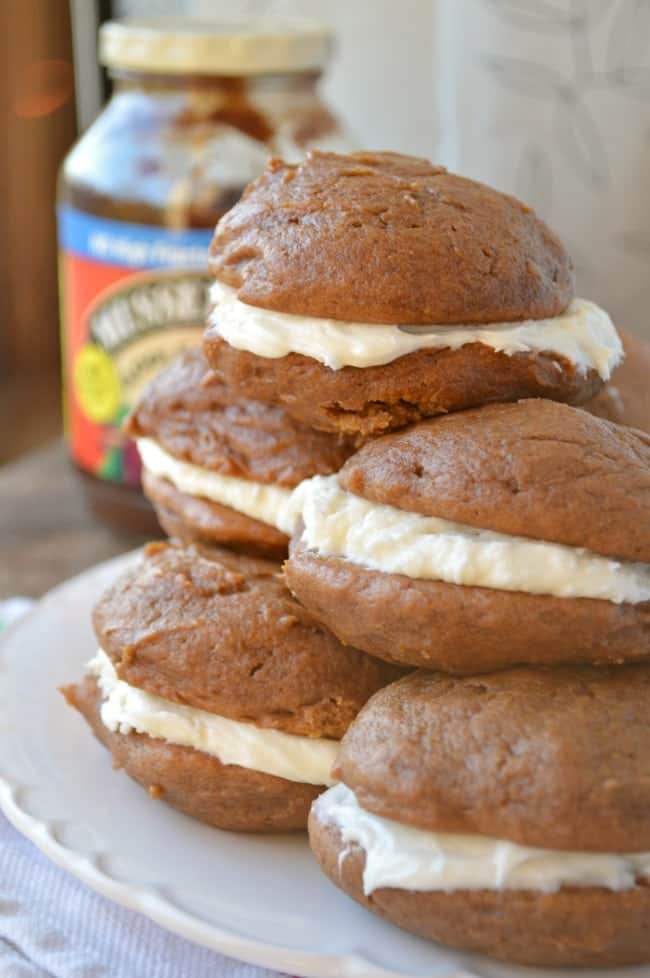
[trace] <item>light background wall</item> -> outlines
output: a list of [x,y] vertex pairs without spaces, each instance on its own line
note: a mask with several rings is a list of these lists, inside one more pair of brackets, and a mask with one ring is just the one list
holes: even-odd
[[173,13],[201,17],[261,12],[296,13],[330,23],[338,33],[338,49],[323,86],[324,95],[348,122],[360,146],[395,149],[424,155],[470,176],[486,181],[525,198],[561,233],[577,265],[579,292],[606,305],[620,322],[650,335],[650,0],[120,0],[124,14]]

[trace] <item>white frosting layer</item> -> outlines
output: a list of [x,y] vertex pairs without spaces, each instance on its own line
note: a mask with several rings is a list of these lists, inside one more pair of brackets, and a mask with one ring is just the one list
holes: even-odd
[[[554,892],[565,886],[580,887],[603,887],[616,891],[632,888],[638,879],[650,876],[650,853],[605,853],[565,851],[527,847],[487,836],[440,833],[418,829],[372,814],[361,807],[352,791],[344,784],[336,784],[314,802],[315,813],[323,823],[333,823],[338,829],[345,845],[356,844],[366,852],[363,885],[366,896],[378,888],[390,887],[416,891],[498,889],[519,889]],[[345,859],[347,853],[344,849],[339,860]]]
[[103,697],[101,716],[104,725],[111,731],[127,734],[133,731],[173,744],[192,748],[215,757],[224,765],[236,765],[296,782],[320,785],[333,784],[330,773],[338,748],[338,741],[304,737],[233,720],[195,708],[176,704],[132,686],[119,679],[110,660],[104,651],[100,649],[88,665],[88,672],[97,678]]
[[507,355],[530,352],[550,352],[564,357],[583,374],[593,367],[605,381],[624,356],[621,342],[608,314],[594,303],[576,298],[562,315],[548,319],[484,325],[442,325],[416,326],[357,323],[287,314],[252,306],[239,300],[235,290],[216,281],[211,288],[212,307],[209,322],[232,347],[268,358],[280,358],[294,352],[316,360],[334,370],[347,366],[364,368],[386,364],[409,353],[424,349],[458,348],[471,343],[479,342]]
[[302,483],[296,491],[296,503],[300,500],[304,525],[302,540],[307,548],[323,556],[336,556],[384,573],[404,575],[413,579],[438,580],[453,584],[550,595],[567,598],[590,598],[635,603],[650,600],[650,564],[620,562],[583,549],[480,529],[434,517],[428,517],[372,502],[343,490],[334,476],[317,476]]
[[297,515],[292,500],[292,490],[244,479],[224,475],[175,458],[163,450],[157,442],[149,438],[139,438],[137,444],[143,465],[151,474],[168,480],[180,491],[189,495],[201,497],[229,507],[245,515],[275,527],[288,535],[293,532]]

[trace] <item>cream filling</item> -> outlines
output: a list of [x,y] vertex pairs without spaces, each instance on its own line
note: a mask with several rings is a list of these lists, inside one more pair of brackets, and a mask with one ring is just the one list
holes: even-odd
[[293,532],[298,514],[294,507],[292,490],[244,479],[224,475],[175,458],[162,449],[157,442],[149,438],[139,438],[137,444],[144,468],[153,475],[168,480],[181,492],[227,506],[247,516],[272,526],[289,535]]
[[337,784],[319,797],[314,804],[314,811],[320,822],[336,825],[346,849],[339,856],[339,866],[346,857],[352,844],[360,845],[365,854],[363,885],[366,896],[378,888],[389,887],[417,891],[429,891],[525,889],[552,893],[563,887],[602,887],[615,891],[629,889],[635,886],[637,880],[650,876],[650,853],[619,853],[577,852],[527,847],[487,836],[433,832],[412,827],[372,814],[361,807],[352,791],[344,784]]
[[304,528],[301,540],[306,548],[320,555],[339,557],[368,568],[390,574],[400,574],[413,579],[436,580],[454,584],[571,598],[593,598],[619,603],[637,603],[650,600],[650,565],[607,558],[583,549],[480,529],[435,517],[429,517],[372,502],[343,490],[334,476],[317,476],[302,483],[295,492],[295,502],[301,504]]
[[424,349],[457,349],[476,341],[506,355],[533,352],[551,353],[567,359],[582,374],[594,368],[604,380],[608,380],[613,369],[623,358],[622,344],[608,314],[595,304],[583,299],[575,299],[561,315],[552,318],[512,323],[492,323],[488,325],[394,325],[358,323],[288,314],[249,305],[239,300],[234,289],[215,280],[210,293],[212,306],[209,323],[230,346],[265,358],[281,358],[293,352],[314,359],[334,370],[347,366],[363,368],[387,364],[407,354]]
[[294,735],[229,719],[200,709],[176,704],[132,686],[119,679],[111,661],[103,650],[99,649],[96,655],[88,664],[87,671],[97,678],[102,695],[101,718],[105,726],[113,732],[128,734],[134,731],[168,743],[192,748],[215,757],[224,765],[236,765],[296,782],[318,785],[329,785],[333,783],[330,772],[339,746],[337,741]]

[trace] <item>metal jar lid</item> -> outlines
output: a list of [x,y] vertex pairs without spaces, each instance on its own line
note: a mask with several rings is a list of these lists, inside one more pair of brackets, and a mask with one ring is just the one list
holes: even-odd
[[331,53],[333,38],[331,31],[321,24],[299,19],[282,18],[247,20],[199,21],[170,18],[116,20],[105,23],[99,31],[99,60],[109,68],[165,74],[216,75],[234,76],[307,71],[322,68]]

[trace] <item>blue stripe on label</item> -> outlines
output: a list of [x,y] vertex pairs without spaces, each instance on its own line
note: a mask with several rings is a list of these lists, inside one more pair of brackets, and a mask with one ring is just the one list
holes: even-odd
[[208,250],[213,231],[207,229],[175,230],[154,226],[116,221],[98,217],[64,205],[57,208],[59,244],[61,248],[78,256],[106,264],[135,269],[163,268],[206,269],[208,261]]

